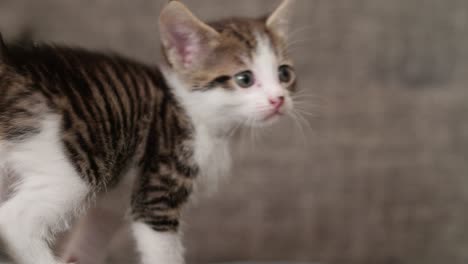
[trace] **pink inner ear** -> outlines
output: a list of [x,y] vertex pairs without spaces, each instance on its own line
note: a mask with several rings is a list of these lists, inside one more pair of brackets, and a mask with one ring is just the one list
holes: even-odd
[[172,47],[176,49],[177,55],[184,66],[187,67],[191,65],[194,59],[194,57],[198,51],[198,40],[196,35],[188,30],[180,29],[176,30],[171,34],[172,36],[171,43]]

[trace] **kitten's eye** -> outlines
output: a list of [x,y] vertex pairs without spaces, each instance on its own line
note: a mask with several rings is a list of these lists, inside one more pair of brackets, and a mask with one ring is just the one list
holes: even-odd
[[287,84],[292,82],[295,76],[294,75],[293,69],[289,66],[287,65],[284,65],[280,66],[278,71],[279,77],[280,82],[284,83],[288,83]]
[[235,80],[237,84],[238,85],[243,88],[248,88],[254,85],[255,81],[254,74],[250,71],[245,71],[235,75]]

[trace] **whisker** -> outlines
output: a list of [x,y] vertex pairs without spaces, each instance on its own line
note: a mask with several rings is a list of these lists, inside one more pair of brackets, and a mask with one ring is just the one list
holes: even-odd
[[229,138],[233,136],[240,128],[243,124],[243,122],[239,122],[238,124],[234,126],[228,134],[228,136]]
[[294,102],[293,106],[297,108],[312,109],[322,108],[323,106],[323,105],[315,103],[307,102]]
[[313,95],[295,95],[290,97],[294,100],[299,99],[313,99],[321,101],[323,100],[323,98]]
[[314,116],[318,114],[317,112],[312,112],[302,108],[298,107],[296,107],[295,110],[301,114],[305,114],[307,115]]
[[308,90],[302,89],[300,90],[299,90],[295,92],[291,95],[291,97],[304,96],[310,96],[308,95],[312,96],[320,98],[321,97],[316,94]]
[[298,117],[306,127],[306,129],[310,130],[310,131],[312,130],[312,126],[308,119],[307,119],[299,113],[298,112]]
[[296,125],[295,127],[298,129],[300,136],[301,140],[302,138],[302,143],[305,143],[306,137],[304,130],[304,129],[298,118],[297,114],[293,111],[290,114],[293,120]]

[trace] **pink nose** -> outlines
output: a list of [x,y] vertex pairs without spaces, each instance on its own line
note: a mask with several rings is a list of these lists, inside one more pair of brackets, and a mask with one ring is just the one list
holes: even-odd
[[284,96],[280,96],[276,98],[270,98],[269,101],[271,105],[272,105],[277,109],[281,108],[283,105],[285,101],[285,97]]

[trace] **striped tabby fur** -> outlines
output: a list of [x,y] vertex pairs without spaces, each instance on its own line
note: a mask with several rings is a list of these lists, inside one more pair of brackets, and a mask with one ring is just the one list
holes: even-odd
[[[26,187],[29,180],[9,157],[30,152],[40,159],[41,148],[28,147],[48,132],[53,117],[58,117],[57,151],[64,154],[63,161],[58,161],[65,169],[70,163],[79,178],[70,187],[83,185],[86,190],[67,200],[67,191],[60,192],[61,199],[51,197],[48,205],[38,197],[37,206],[44,204],[44,214],[48,210],[63,211],[62,218],[72,217],[87,198],[100,196],[115,188],[133,171],[137,172],[131,197],[131,212],[135,235],[143,263],[182,263],[182,250],[177,237],[172,237],[178,230],[182,206],[186,203],[193,188],[195,178],[201,174],[210,174],[218,164],[219,153],[227,151],[228,132],[237,126],[240,116],[232,117],[228,109],[239,106],[243,102],[233,98],[232,102],[221,105],[231,93],[243,93],[244,89],[239,87],[238,72],[265,65],[277,60],[290,65],[285,46],[283,24],[276,25],[277,20],[283,20],[291,1],[284,1],[273,15],[264,19],[228,19],[207,25],[197,19],[180,3],[172,1],[161,15],[161,30],[166,67],[149,66],[114,54],[102,54],[79,49],[48,45],[35,45],[31,47],[6,46],[1,41],[0,68],[0,160],[0,173],[11,170]],[[0,228],[0,234],[6,247],[18,263],[51,263],[51,255],[43,244],[52,237],[57,224],[54,220],[48,224],[31,221],[27,223],[36,225],[45,232],[33,238],[29,247],[14,237],[33,236],[20,230],[6,231],[19,215],[17,208],[10,204],[19,203],[23,186],[19,183],[9,200],[0,209]],[[283,104],[288,105],[289,93],[295,90],[295,80],[282,89],[264,91],[279,97],[266,105],[279,103],[271,114],[261,107],[255,120],[258,124],[277,115]],[[277,86],[276,67],[272,78],[258,74],[258,86]],[[63,209],[58,204],[62,198],[74,205]],[[44,171],[54,164],[40,164]],[[28,190],[30,199],[35,199],[33,190]],[[20,250],[30,250],[31,255],[26,255]],[[185,35],[180,35],[183,30],[190,31]],[[21,210],[29,210],[26,204]]]
[[[53,113],[62,117],[62,140],[68,156],[83,179],[97,192],[115,185],[128,168],[136,162],[141,169],[140,186],[134,197],[134,214],[138,217],[145,218],[146,209],[139,210],[143,206],[151,209],[154,204],[165,209],[176,208],[185,202],[191,189],[191,180],[196,176],[198,168],[193,162],[191,150],[184,147],[192,138],[193,128],[186,113],[177,102],[158,69],[115,56],[104,55],[76,49],[48,46],[36,46],[30,49],[10,47],[7,54],[8,64],[0,78],[0,110],[2,120],[0,130],[1,139],[12,141],[22,140],[40,132],[40,120],[46,115]],[[177,216],[164,215],[150,220],[151,225],[158,230],[175,230],[178,225]],[[150,176],[158,174],[156,178]]]

